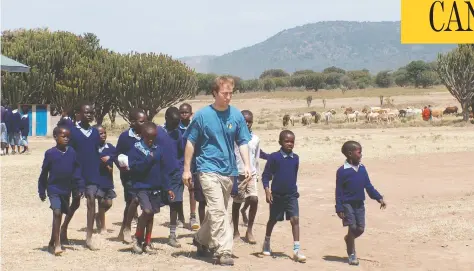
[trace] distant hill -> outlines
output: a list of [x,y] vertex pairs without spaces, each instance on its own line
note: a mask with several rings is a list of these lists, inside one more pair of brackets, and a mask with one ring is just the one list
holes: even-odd
[[396,69],[407,64],[413,60],[434,61],[438,53],[449,51],[457,45],[400,45],[400,22],[361,22],[339,21],[328,21],[308,24],[285,30],[260,43],[219,56],[206,56],[183,58],[185,62],[199,72],[236,75],[246,79],[258,77],[264,70],[274,68],[281,68],[289,72],[293,72],[297,70],[309,69],[320,71],[327,67],[336,66],[348,70],[358,70],[366,68],[373,73],[389,69]]

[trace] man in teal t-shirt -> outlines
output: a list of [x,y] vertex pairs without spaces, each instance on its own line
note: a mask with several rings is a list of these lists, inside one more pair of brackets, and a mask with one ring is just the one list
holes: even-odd
[[216,77],[211,91],[216,101],[211,105],[207,106],[196,112],[185,134],[187,141],[186,145],[183,178],[184,185],[191,185],[191,173],[190,166],[193,155],[195,155],[198,175],[207,204],[207,213],[201,227],[195,236],[193,242],[198,247],[198,254],[202,254],[208,249],[213,250],[221,265],[233,265],[232,251],[233,245],[233,232],[230,223],[227,207],[234,180],[239,175],[237,167],[234,149],[234,141],[238,146],[244,162],[246,178],[250,178],[250,169],[248,143],[251,138],[245,120],[239,110],[229,105],[232,95],[234,84],[233,78],[227,77]]

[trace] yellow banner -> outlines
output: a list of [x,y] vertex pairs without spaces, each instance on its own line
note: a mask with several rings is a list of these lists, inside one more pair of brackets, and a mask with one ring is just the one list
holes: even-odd
[[429,43],[434,44],[445,44],[452,43],[456,44],[469,43],[474,43],[474,0],[447,0],[443,1],[427,0],[401,0],[401,44],[412,44],[414,43],[425,44]]

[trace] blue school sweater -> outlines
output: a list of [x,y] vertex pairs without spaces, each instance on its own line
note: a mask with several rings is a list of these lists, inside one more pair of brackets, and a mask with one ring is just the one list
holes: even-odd
[[21,120],[21,116],[18,110],[15,111],[17,112],[9,111],[7,117],[7,121],[6,126],[7,124],[7,129],[8,133],[16,133],[20,132]]
[[99,146],[99,150],[100,158],[108,156],[111,158],[105,163],[101,161],[100,163],[99,172],[99,176],[100,180],[99,181],[102,185],[101,184],[101,188],[108,189],[112,189],[114,188],[113,177],[113,173],[112,173],[108,170],[107,166],[109,166],[113,168],[113,164],[116,163],[117,156],[116,152],[116,148],[111,144],[106,142],[103,146]]
[[157,136],[155,142],[155,144],[161,148],[163,153],[168,157],[168,153],[171,159],[169,159],[167,166],[163,171],[171,176],[177,172],[180,168],[180,162],[177,158],[178,146],[180,143],[176,140],[172,139],[168,133],[162,126],[157,126]]
[[73,188],[77,188],[80,192],[83,192],[85,186],[84,181],[81,175],[81,171],[79,163],[78,164],[76,153],[73,148],[67,147],[64,153],[59,150],[55,147],[53,147],[45,152],[44,159],[42,166],[41,173],[38,182],[38,191],[39,195],[45,195],[46,190],[49,196],[54,194],[63,195],[68,195]]
[[[121,154],[127,155],[128,152],[133,148],[134,148],[135,143],[140,142],[140,137],[136,134],[132,128],[129,129],[120,134],[116,147],[117,157]],[[122,184],[124,187],[126,189],[131,187],[130,175],[129,171],[125,171],[121,170],[120,173],[120,177]]]
[[71,128],[71,134],[69,144],[72,148],[73,147],[77,154],[77,158],[81,166],[82,172],[82,177],[84,178],[86,185],[96,185],[100,187],[106,187],[108,183],[102,183],[100,176],[100,165],[101,163],[99,151],[100,143],[100,137],[99,133],[97,129],[91,126],[88,131],[89,136],[85,135],[79,125]]
[[335,193],[336,203],[335,207],[337,212],[344,212],[343,204],[346,203],[360,201],[364,201],[365,197],[364,188],[368,194],[371,199],[379,200],[383,198],[379,193],[374,187],[371,183],[366,168],[361,164],[360,164],[357,172],[350,164],[346,162],[346,163],[337,170],[336,177],[336,186]]
[[271,188],[271,192],[277,194],[281,195],[290,194],[297,192],[297,178],[299,166],[299,156],[294,153],[287,154],[280,150],[280,151],[272,153],[269,156],[262,175],[262,181],[264,188],[269,187],[270,180],[272,181]]
[[21,135],[25,137],[27,137],[29,134],[29,118],[27,114],[26,114],[22,116],[21,115],[20,127]]
[[174,157],[176,157],[176,162],[181,172],[182,170],[183,166],[180,166],[184,164],[184,144],[183,137],[181,131],[177,129],[170,131],[165,127],[167,126],[163,126],[163,129],[167,132],[170,142],[172,142],[171,149],[173,158]]
[[[151,189],[159,189],[170,190],[170,181],[169,174],[167,174],[166,169],[172,162],[173,158],[165,153],[161,147],[157,146],[153,146],[150,148],[145,145],[143,141],[141,141],[136,143],[132,149],[127,153],[130,171],[130,178],[132,183],[132,187],[134,190]],[[154,152],[152,157],[149,152]]]

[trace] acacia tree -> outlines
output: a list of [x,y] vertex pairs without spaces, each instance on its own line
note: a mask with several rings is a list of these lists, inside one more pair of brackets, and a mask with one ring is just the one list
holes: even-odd
[[442,82],[453,96],[458,100],[462,107],[463,113],[463,121],[469,121],[469,111],[468,109],[474,96],[474,46],[470,45],[460,45],[450,52],[438,55],[438,64],[436,70]]
[[164,54],[157,55],[152,53],[145,54],[131,53],[124,56],[122,60],[126,62],[118,76],[114,84],[117,90],[117,100],[119,107],[119,114],[128,121],[128,114],[134,108],[139,108],[144,109],[150,122],[160,110],[191,97],[195,95],[197,90],[197,79],[193,70],[182,63]]

